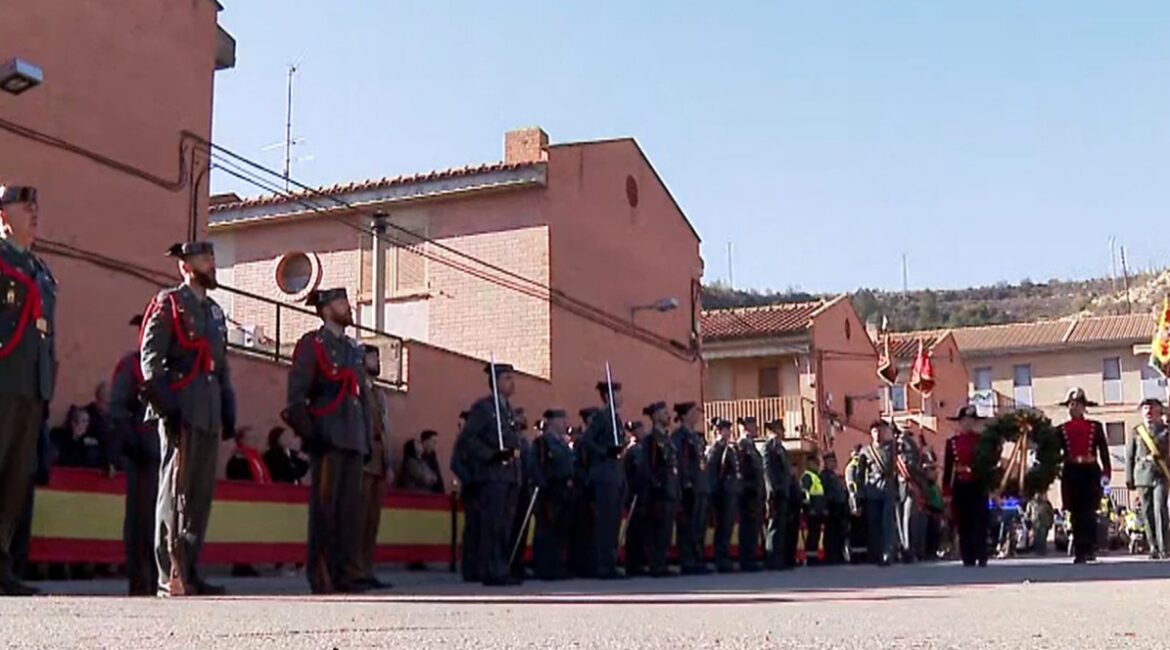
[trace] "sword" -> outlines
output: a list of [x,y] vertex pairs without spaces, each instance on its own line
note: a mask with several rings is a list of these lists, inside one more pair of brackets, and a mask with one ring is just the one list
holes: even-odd
[[613,430],[615,447],[622,447],[619,438],[616,416],[616,408],[614,404],[614,399],[613,388],[610,364],[607,360],[605,365],[609,407],[611,411],[611,419]]
[[540,486],[535,486],[531,497],[523,521],[522,519],[520,530],[513,546],[510,556],[509,565],[512,565],[515,561],[516,555],[520,547],[526,531],[526,526],[530,519],[537,499],[540,491]]
[[619,548],[625,545],[626,534],[629,521],[632,517],[635,511],[638,501],[638,495],[635,494],[625,519],[623,519],[619,533],[619,540],[618,544]]
[[489,360],[493,397],[494,401],[499,451],[504,451],[504,445],[502,437],[502,427],[500,405],[495,366],[494,361],[494,353],[489,353]]

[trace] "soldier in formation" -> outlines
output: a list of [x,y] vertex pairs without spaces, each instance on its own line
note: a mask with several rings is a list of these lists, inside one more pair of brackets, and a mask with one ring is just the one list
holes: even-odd
[[382,508],[388,484],[393,481],[393,461],[390,437],[389,407],[386,396],[375,387],[375,381],[381,374],[381,351],[377,345],[367,344],[362,346],[363,350],[364,383],[363,388],[367,395],[366,405],[368,409],[369,453],[363,468],[361,483],[360,523],[359,529],[358,574],[354,581],[360,586],[372,589],[386,589],[393,585],[379,579],[375,570],[375,555]]
[[619,536],[622,514],[624,482],[622,457],[625,449],[620,431],[621,383],[604,381],[596,384],[603,405],[590,419],[581,441],[587,464],[587,481],[595,515],[593,578],[614,579],[622,577],[617,567]]
[[534,473],[532,479],[534,487],[539,490],[535,511],[536,523],[533,544],[534,569],[537,578],[544,580],[561,580],[571,577],[568,566],[574,508],[575,460],[568,436],[568,425],[565,411],[558,409],[545,410],[539,427],[540,431],[532,446],[534,459],[531,464]]
[[739,500],[739,533],[738,537],[740,570],[746,572],[755,572],[760,570],[758,552],[764,514],[766,492],[763,459],[756,445],[758,434],[758,425],[755,417],[749,416],[740,421],[741,435],[737,443],[741,481]]
[[214,251],[211,243],[195,241],[173,245],[167,254],[175,258],[183,281],[180,286],[160,292],[150,303],[145,313],[140,346],[140,358],[144,395],[150,407],[145,418],[158,422],[161,458],[157,513],[159,519],[156,540],[160,596],[221,595],[223,588],[206,583],[197,572],[198,558],[204,542],[211,508],[220,439],[231,439],[235,434],[236,402],[228,368],[226,350],[226,321],[222,309],[206,293],[218,287]]
[[1167,503],[1167,483],[1170,472],[1170,434],[1162,418],[1163,408],[1161,401],[1155,398],[1148,398],[1141,403],[1142,422],[1135,427],[1126,446],[1126,485],[1129,490],[1138,492],[1141,510],[1151,559],[1162,559],[1167,557],[1168,526]]
[[950,499],[959,537],[960,555],[964,566],[986,566],[988,558],[988,529],[989,523],[988,494],[986,488],[979,480],[975,473],[975,461],[980,438],[979,429],[980,418],[975,406],[962,406],[950,420],[956,423],[957,433],[948,440],[944,455],[942,494]]
[[672,436],[678,458],[681,495],[676,534],[681,572],[685,575],[698,575],[710,573],[704,560],[708,502],[710,491],[706,468],[705,439],[696,429],[702,412],[693,401],[674,404],[675,417],[679,424]]
[[765,543],[765,568],[772,570],[781,570],[793,568],[787,560],[788,493],[792,475],[792,468],[786,451],[783,445],[784,429],[783,421],[779,419],[765,423],[768,434],[762,458],[766,490],[767,516]]
[[731,440],[731,423],[724,419],[716,419],[711,422],[717,436],[707,452],[707,465],[712,493],[712,502],[715,522],[714,537],[714,557],[716,570],[722,573],[730,572],[734,570],[730,549],[732,532],[734,528],[739,503],[740,481],[740,471],[738,455]]
[[823,468],[819,475],[824,488],[826,504],[826,516],[823,533],[826,564],[837,564],[846,560],[846,550],[848,546],[849,528],[849,495],[841,478],[837,473],[837,459],[835,453],[829,452],[823,458]]
[[641,466],[643,474],[642,482],[647,496],[645,533],[650,576],[655,577],[666,577],[672,575],[668,568],[668,555],[675,527],[676,514],[680,497],[678,458],[668,430],[671,421],[670,410],[665,402],[655,402],[645,408],[643,412],[651,421],[651,430],[642,440]]
[[922,515],[924,504],[923,485],[925,481],[921,451],[911,432],[906,429],[898,429],[895,435],[897,482],[898,497],[895,510],[898,524],[898,537],[902,560],[906,562],[913,562],[925,556],[925,521]]
[[880,566],[888,566],[892,560],[898,546],[896,509],[898,500],[898,483],[896,466],[897,451],[888,422],[877,420],[870,425],[871,444],[861,450],[859,470],[864,500],[864,509],[868,534],[867,549],[870,559]]
[[625,487],[623,503],[627,514],[624,523],[624,535],[619,535],[619,542],[625,549],[625,575],[629,577],[639,576],[647,574],[648,554],[646,533],[647,525],[648,501],[646,474],[643,468],[643,454],[644,448],[640,443],[645,435],[643,422],[639,421],[630,421],[625,424],[626,444],[622,459]]
[[1095,561],[1097,540],[1097,512],[1103,489],[1107,485],[1111,470],[1111,460],[1103,425],[1099,421],[1087,419],[1085,415],[1086,408],[1096,406],[1094,402],[1088,400],[1083,389],[1073,387],[1061,405],[1067,407],[1070,419],[1058,428],[1062,446],[1062,461],[1061,488],[1064,507],[1070,511],[1072,527],[1072,553],[1077,564]]

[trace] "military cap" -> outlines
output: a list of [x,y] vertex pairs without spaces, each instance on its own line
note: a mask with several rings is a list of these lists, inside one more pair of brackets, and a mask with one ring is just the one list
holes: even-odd
[[1159,399],[1155,398],[1145,398],[1139,405],[1139,409],[1147,405],[1152,406],[1163,407],[1163,403]]
[[723,418],[717,418],[719,417],[711,419],[711,425],[717,429],[721,430],[730,428],[733,424],[731,422]]
[[[492,374],[493,370],[497,377],[501,375],[515,372],[515,368],[512,364],[504,363],[489,363],[484,366],[484,374]],[[516,408],[514,412],[522,412],[524,409]]]
[[211,242],[201,241],[189,241],[191,242],[177,243],[173,244],[166,252],[167,256],[185,260],[190,257],[202,255],[214,255],[214,247]]
[[679,417],[684,416],[696,407],[696,403],[692,401],[686,401],[688,402],[675,403],[672,408]]
[[757,425],[757,418],[754,416],[747,416],[737,421],[741,424],[746,426],[751,425]]
[[784,422],[782,418],[771,420],[764,423],[765,430],[773,431],[784,431],[785,427]]
[[642,429],[644,425],[642,421],[629,421],[624,425],[625,430],[632,433]]
[[348,294],[346,288],[340,286],[339,288],[321,289],[311,291],[306,298],[306,304],[311,307],[322,307],[336,300],[348,299]]
[[1087,407],[1093,407],[1098,406],[1098,404],[1088,399],[1083,388],[1076,387],[1069,390],[1065,400],[1058,404],[1062,406],[1068,406],[1073,403],[1079,403]]
[[557,418],[562,418],[566,417],[566,412],[562,409],[547,409],[543,414],[543,418],[546,420]]
[[651,416],[659,410],[666,409],[668,405],[663,401],[658,401],[646,406],[643,410],[643,414],[647,416]]
[[142,314],[135,314],[129,321],[128,325],[135,327],[141,327],[144,319]]
[[0,206],[23,203],[37,203],[37,191],[35,187],[23,186],[8,186],[0,185]]
[[596,390],[601,391],[607,391],[611,385],[613,391],[620,391],[622,388],[622,383],[614,381],[612,382],[601,381],[596,384]]

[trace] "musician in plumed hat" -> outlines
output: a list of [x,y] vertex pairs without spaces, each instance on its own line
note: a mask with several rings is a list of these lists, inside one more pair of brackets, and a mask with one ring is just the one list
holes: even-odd
[[303,335],[296,344],[288,379],[285,420],[303,442],[303,449],[310,455],[312,483],[309,507],[309,533],[306,572],[311,590],[316,594],[364,592],[369,586],[361,564],[361,495],[364,459],[370,449],[370,422],[367,415],[377,408],[370,403],[363,349],[345,330],[354,324],[352,308],[344,287],[312,291],[306,300],[322,321],[322,326]]
[[13,572],[12,543],[21,519],[36,463],[37,443],[45,405],[53,398],[56,375],[55,325],[56,283],[45,262],[31,251],[38,231],[39,210],[36,187],[0,185],[0,449],[6,450],[0,454],[0,595],[33,595],[36,589],[19,581]]

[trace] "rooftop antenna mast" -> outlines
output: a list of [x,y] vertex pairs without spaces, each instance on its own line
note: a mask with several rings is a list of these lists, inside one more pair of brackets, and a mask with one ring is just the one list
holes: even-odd
[[284,159],[283,174],[286,192],[290,191],[291,163],[291,156],[292,148],[295,143],[292,137],[292,117],[293,99],[294,77],[297,72],[300,61],[288,66],[287,73],[287,91],[286,114],[286,122],[284,146]]

